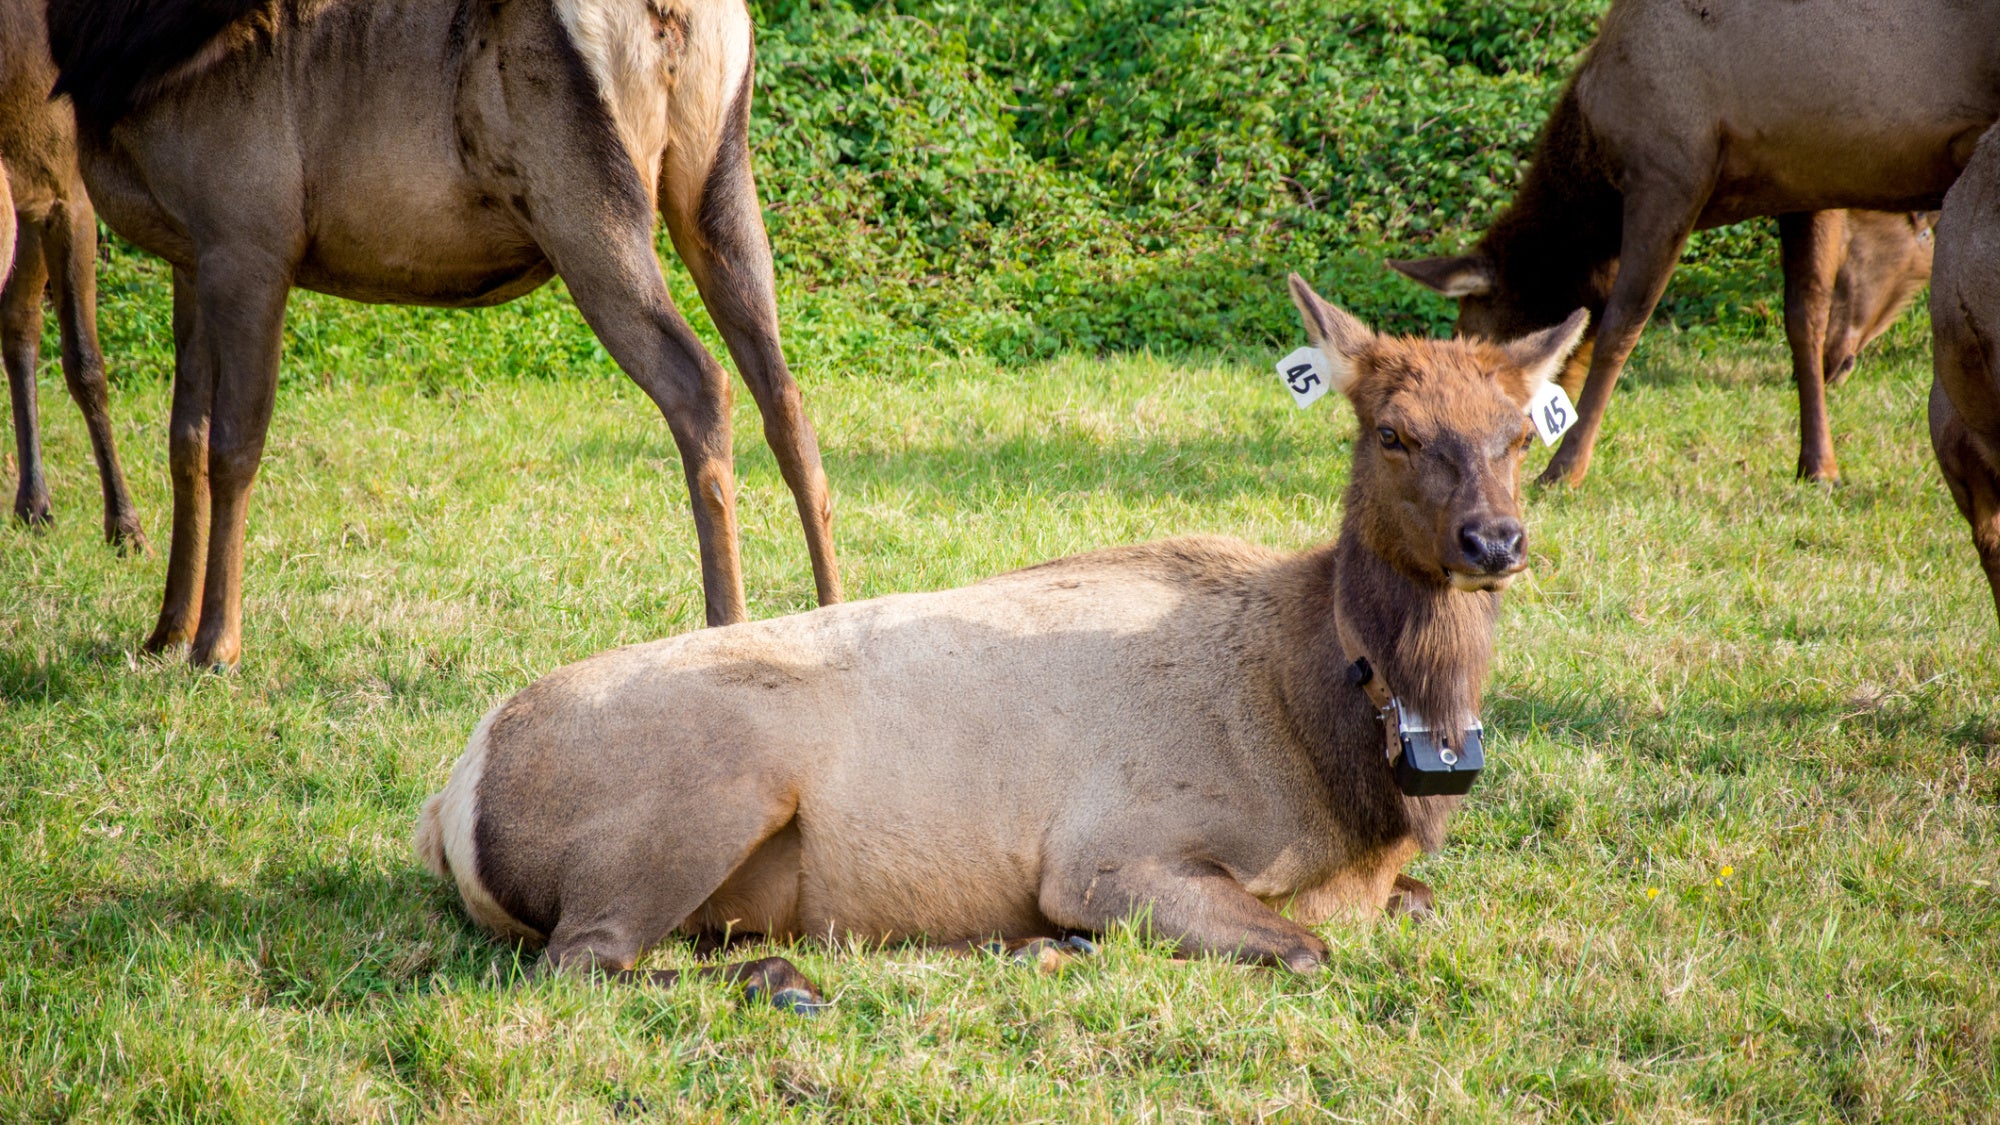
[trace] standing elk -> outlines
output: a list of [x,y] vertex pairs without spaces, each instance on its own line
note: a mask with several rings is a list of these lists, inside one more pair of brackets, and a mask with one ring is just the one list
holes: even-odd
[[1937,230],[1938,245],[1930,303],[1934,349],[1934,381],[1929,400],[1929,425],[1934,451],[1954,501],[1971,527],[1973,541],[2000,614],[2000,127],[1988,131],[1962,176],[1947,197]]
[[1837,478],[1825,401],[1824,334],[1843,240],[1844,208],[1908,211],[1937,208],[1984,129],[2000,115],[2000,5],[1943,0],[1801,3],[1794,0],[1618,0],[1605,15],[1598,37],[1543,127],[1527,176],[1510,206],[1468,255],[1391,263],[1411,278],[1460,301],[1459,326],[1465,332],[1504,338],[1552,324],[1575,307],[1601,310],[1575,426],[1541,475],[1541,483],[1581,482],[1588,469],[1612,390],[1692,231],[1774,214],[1779,220],[1786,279],[1786,323],[1801,404],[1800,478]]
[[47,525],[53,517],[40,454],[36,380],[44,291],[52,284],[60,331],[62,365],[68,389],[84,416],[100,478],[105,539],[122,552],[146,550],[145,536],[116,455],[109,409],[107,381],[96,329],[96,218],[77,167],[75,124],[69,106],[48,99],[57,74],[49,57],[42,5],[34,0],[0,0],[0,161],[11,184],[13,203],[0,207],[0,224],[10,242],[18,236],[16,268],[0,294],[0,350],[9,379],[19,475],[14,516],[31,526]]
[[[417,825],[416,850],[433,873],[454,878],[469,914],[491,932],[548,946],[540,970],[609,971],[625,979],[672,980],[675,972],[635,973],[637,958],[671,931],[955,942],[1093,931],[1139,916],[1185,951],[1310,970],[1328,948],[1308,927],[1337,915],[1429,908],[1431,890],[1400,871],[1421,850],[1437,847],[1460,797],[1399,784],[1385,747],[1420,714],[1454,747],[1476,728],[1502,590],[1526,562],[1518,472],[1533,431],[1523,410],[1581,338],[1586,313],[1509,344],[1381,338],[1292,278],[1292,295],[1360,425],[1337,542],[1289,555],[1222,538],[1179,539],[1077,555],[951,591],[894,596],[613,650],[552,673],[490,711]],[[781,958],[709,969],[808,1006],[818,994]]]
[[841,600],[817,440],[780,347],[769,250],[751,170],[747,134],[752,86],[752,25],[740,0],[51,0],[49,20],[61,91],[76,103],[85,182],[112,229],[173,265],[176,361],[170,444],[175,513],[165,595],[149,651],[189,641],[194,664],[232,666],[240,656],[242,552],[249,498],[274,404],[287,291],[297,286],[368,302],[474,307],[515,299],[560,273],[597,338],[664,414],[681,455],[699,540],[708,624],[746,619],[738,556],[727,378],[671,302],[652,242],[657,211],[764,416],[766,438],[799,505],[820,603]]

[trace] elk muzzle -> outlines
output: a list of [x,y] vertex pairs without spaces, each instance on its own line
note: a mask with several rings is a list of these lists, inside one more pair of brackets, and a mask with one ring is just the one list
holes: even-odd
[[1466,520],[1456,529],[1446,567],[1450,583],[1455,588],[1469,590],[1503,590],[1514,575],[1525,568],[1525,529],[1517,517],[1501,515],[1481,515]]

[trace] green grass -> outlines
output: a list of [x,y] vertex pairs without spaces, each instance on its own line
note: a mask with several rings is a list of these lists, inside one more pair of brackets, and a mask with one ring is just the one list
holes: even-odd
[[[1440,852],[1416,864],[1445,903],[1441,925],[1327,926],[1333,963],[1316,978],[1169,959],[1128,936],[1060,976],[909,950],[793,950],[835,1002],[823,1019],[793,1019],[702,983],[662,992],[557,982],[514,988],[514,956],[469,927],[447,889],[418,870],[406,842],[420,801],[439,786],[481,710],[550,668],[609,646],[694,628],[702,613],[691,523],[666,428],[552,293],[489,314],[374,313],[303,295],[250,533],[243,670],[226,678],[135,655],[158,602],[166,534],[164,297],[150,268],[121,258],[109,299],[119,435],[156,555],[120,561],[98,542],[95,488],[80,424],[50,370],[41,383],[58,527],[0,534],[0,1120],[1042,1120],[1994,1120],[2000,1111],[2000,733],[1993,608],[1923,437],[1928,333],[1906,323],[1833,400],[1845,481],[1832,489],[1794,484],[1795,407],[1778,342],[1650,337],[1618,397],[1588,485],[1530,501],[1534,573],[1509,596],[1486,718],[1494,761]],[[1023,368],[899,347],[827,370],[805,324],[790,332],[837,496],[836,535],[852,596],[947,586],[1075,550],[1201,530],[1302,547],[1332,535],[1354,425],[1335,403],[1296,412],[1261,355],[1074,357]],[[744,557],[754,615],[807,609],[812,586],[795,518],[744,394],[737,408]]]

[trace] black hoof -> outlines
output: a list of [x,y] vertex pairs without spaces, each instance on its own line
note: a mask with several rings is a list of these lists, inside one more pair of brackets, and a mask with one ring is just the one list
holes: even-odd
[[1071,935],[1061,942],[1069,951],[1078,956],[1095,956],[1099,950],[1097,944],[1091,940],[1081,935]]
[[776,991],[771,997],[772,1006],[795,1015],[808,1016],[818,1015],[830,1006],[805,990],[796,988],[787,988]]

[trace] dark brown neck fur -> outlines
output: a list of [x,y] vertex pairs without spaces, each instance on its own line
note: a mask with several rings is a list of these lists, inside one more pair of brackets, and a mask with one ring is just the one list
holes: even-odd
[[1293,557],[1294,578],[1281,619],[1287,630],[1279,690],[1295,736],[1312,751],[1319,774],[1353,821],[1349,826],[1363,842],[1384,845],[1409,834],[1427,851],[1440,847],[1448,818],[1460,797],[1408,798],[1396,789],[1386,760],[1384,731],[1366,694],[1347,679],[1353,658],[1340,637],[1338,622],[1343,619],[1375,669],[1402,702],[1435,722],[1464,722],[1478,715],[1491,652],[1493,628],[1501,598],[1497,593],[1455,591],[1445,584],[1419,582],[1401,573],[1364,544],[1359,529],[1363,515],[1350,494],[1340,538],[1334,544]]
[[1593,326],[1607,301],[1620,250],[1623,198],[1602,159],[1577,101],[1573,84],[1566,86],[1543,129],[1525,177],[1512,202],[1478,244],[1477,251],[1490,259],[1499,270],[1499,296],[1513,305],[1508,331],[1518,334],[1557,324],[1578,307],[1591,309]]

